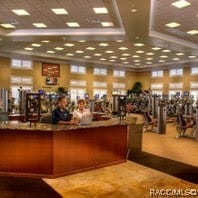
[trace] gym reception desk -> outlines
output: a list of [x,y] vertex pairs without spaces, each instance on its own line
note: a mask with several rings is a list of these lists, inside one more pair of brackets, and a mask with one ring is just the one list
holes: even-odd
[[11,176],[37,177],[40,178],[44,177],[49,178],[53,178],[83,171],[120,163],[126,161],[127,151],[127,124],[122,124],[118,121],[105,121],[94,122],[88,126],[63,125],[36,124],[38,125],[30,127],[27,123],[18,123],[13,121],[6,123],[0,123],[0,175]]

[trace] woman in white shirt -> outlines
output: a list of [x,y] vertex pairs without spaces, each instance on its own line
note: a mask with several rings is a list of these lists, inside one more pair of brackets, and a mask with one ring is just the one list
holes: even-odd
[[78,107],[73,113],[73,119],[78,121],[79,123],[82,119],[82,118],[87,116],[87,117],[91,116],[90,110],[85,108],[85,101],[83,99],[79,99],[81,100],[78,100]]

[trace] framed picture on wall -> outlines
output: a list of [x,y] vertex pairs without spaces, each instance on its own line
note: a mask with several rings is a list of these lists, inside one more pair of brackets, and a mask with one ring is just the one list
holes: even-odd
[[56,77],[60,77],[60,64],[46,63],[42,63],[42,76]]
[[46,85],[57,85],[57,78],[55,77],[46,77]]

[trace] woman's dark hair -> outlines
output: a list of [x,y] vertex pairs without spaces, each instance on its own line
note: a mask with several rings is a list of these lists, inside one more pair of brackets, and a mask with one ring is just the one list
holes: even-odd
[[63,99],[68,99],[64,96],[59,96],[57,99],[57,103],[61,102]]
[[83,99],[79,99],[77,103],[80,104],[81,103],[85,104],[85,100]]

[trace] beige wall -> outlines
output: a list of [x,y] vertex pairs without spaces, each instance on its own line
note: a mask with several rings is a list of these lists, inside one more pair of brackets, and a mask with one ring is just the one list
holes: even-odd
[[11,69],[10,64],[11,63],[9,58],[6,58],[0,57],[0,78],[2,82],[0,83],[0,87],[9,88],[10,88],[11,84],[10,83],[10,78],[12,75],[15,76],[32,76],[34,84],[33,85],[33,89],[36,90],[40,89],[44,89],[50,92],[51,91],[56,91],[58,87],[62,87],[69,88],[69,84],[71,79],[74,80],[85,80],[87,81],[87,85],[86,89],[88,94],[91,96],[93,95],[93,81],[103,81],[107,82],[108,95],[111,95],[112,91],[112,83],[115,82],[122,82],[126,83],[126,89],[130,89],[131,88],[133,84],[137,79],[136,73],[134,72],[127,71],[126,73],[126,77],[124,78],[117,78],[113,77],[113,71],[112,69],[108,69],[108,75],[106,76],[99,76],[93,75],[93,67],[87,66],[87,71],[86,75],[85,75],[70,73],[70,65],[64,64],[60,64],[60,76],[58,79],[58,85],[54,86],[50,86],[45,84],[45,78],[47,77],[42,76],[42,62],[36,61],[33,62],[33,70],[21,70]]
[[189,91],[190,89],[190,82],[198,82],[198,76],[195,76],[191,75],[191,68],[189,67],[185,67],[183,73],[184,71],[184,75],[180,77],[170,77],[169,75],[169,71],[168,69],[164,70],[164,76],[161,78],[152,78],[151,75],[151,71],[144,72],[138,73],[137,72],[137,77],[138,81],[142,82],[143,86],[143,89],[149,89],[151,84],[154,83],[163,83],[163,92],[164,94],[168,94],[169,90],[169,84],[171,83],[182,82],[183,84],[183,91]]

